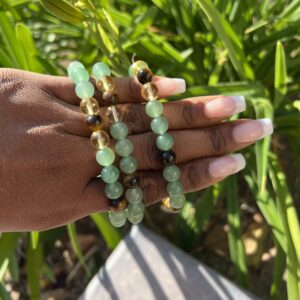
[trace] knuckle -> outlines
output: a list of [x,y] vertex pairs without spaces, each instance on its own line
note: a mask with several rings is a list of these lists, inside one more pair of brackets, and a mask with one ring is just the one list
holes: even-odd
[[139,132],[144,131],[149,127],[144,113],[142,109],[144,108],[144,107],[129,105],[131,104],[126,104],[123,109],[124,119],[124,120],[127,124],[129,128],[130,134]]
[[146,144],[145,160],[147,165],[152,169],[159,169],[161,166],[160,154],[156,146],[156,139],[155,135],[151,134],[151,136],[149,133],[149,136],[146,141],[147,145]]
[[182,110],[181,115],[182,115],[185,122],[187,126],[191,126],[195,124],[199,117],[199,114],[198,109],[197,111],[192,103],[186,103],[182,106]]
[[186,173],[184,177],[187,181],[186,185],[189,190],[191,190],[198,189],[201,184],[206,176],[206,172],[196,164],[195,163],[191,163],[187,165]]
[[159,195],[161,195],[160,187],[157,183],[154,176],[142,176],[141,180],[142,184],[141,183],[144,196],[144,201],[145,205],[148,205],[154,202],[159,199]]
[[136,99],[136,100],[141,98],[141,90],[140,86],[136,83],[134,79],[131,78],[130,77],[128,86],[123,87],[125,88],[128,89],[128,96],[131,98]]
[[209,144],[210,148],[214,154],[218,154],[222,153],[222,150],[224,150],[226,145],[226,139],[223,132],[220,127],[213,127],[208,130],[209,142]]

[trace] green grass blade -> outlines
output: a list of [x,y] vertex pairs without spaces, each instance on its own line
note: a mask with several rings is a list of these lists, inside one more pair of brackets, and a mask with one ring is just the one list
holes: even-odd
[[31,242],[34,250],[35,249],[36,249],[39,239],[39,232],[37,231],[33,231],[31,233],[30,231]]
[[10,294],[6,291],[5,287],[0,281],[0,299],[3,300],[11,300]]

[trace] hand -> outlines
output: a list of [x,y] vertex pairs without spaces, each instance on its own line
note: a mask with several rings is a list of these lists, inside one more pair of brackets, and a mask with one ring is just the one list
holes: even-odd
[[[91,145],[89,139],[91,133],[85,122],[85,116],[79,109],[80,100],[75,94],[73,85],[68,78],[49,76],[4,68],[0,72],[0,95],[1,99],[0,116],[0,231],[17,231],[42,230],[62,225],[98,211],[108,210],[108,202],[104,193],[104,183],[97,176],[101,170],[95,159],[95,150]],[[202,189],[219,181],[243,168],[245,164],[243,155],[226,155],[232,152],[243,148],[272,132],[271,120],[241,120],[230,122],[221,122],[233,114],[246,109],[242,96],[237,98],[217,96],[209,97],[197,97],[164,104],[164,114],[169,121],[170,133],[175,139],[174,151],[177,155],[177,163],[181,170],[181,178],[186,192]],[[140,179],[146,205],[156,202],[166,196],[166,184],[162,176],[162,165],[160,156],[155,144],[155,136],[150,131],[150,120],[145,113],[139,85],[131,78],[116,79],[116,90],[120,97],[119,109],[130,131],[130,138],[134,145],[134,156],[138,159]],[[184,90],[184,81],[155,77],[155,81],[160,93],[161,98]],[[101,107],[101,115],[105,116],[105,108]],[[97,93],[96,98],[101,103],[101,96]]]

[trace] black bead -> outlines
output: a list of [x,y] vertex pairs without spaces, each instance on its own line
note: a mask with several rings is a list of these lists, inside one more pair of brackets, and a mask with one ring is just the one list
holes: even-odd
[[123,183],[126,189],[127,188],[134,188],[139,187],[140,183],[140,178],[135,174],[128,174],[130,175],[125,175],[123,178]]
[[164,166],[169,166],[175,164],[176,160],[176,155],[174,151],[170,150],[166,151],[163,151],[161,156],[162,158],[162,159]]
[[144,68],[145,69],[140,69],[137,74],[137,78],[138,80],[141,84],[145,84],[149,82],[151,82],[153,76],[152,72],[148,69]]
[[105,102],[109,102],[109,104],[115,105],[119,102],[119,98],[117,94],[111,91],[107,91],[103,93],[102,98]]
[[87,118],[87,124],[91,126],[100,125],[102,122],[102,120],[100,116],[98,115],[89,115]]

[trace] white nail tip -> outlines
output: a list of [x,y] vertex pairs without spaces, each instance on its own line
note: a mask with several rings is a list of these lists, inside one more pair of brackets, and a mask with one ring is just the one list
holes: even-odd
[[231,97],[235,102],[235,109],[233,113],[234,114],[236,114],[242,112],[246,109],[246,104],[244,96],[231,96]]
[[244,156],[241,154],[232,154],[228,156],[230,157],[235,161],[236,165],[236,167],[235,172],[239,172],[241,170],[245,168],[246,164],[246,162]]
[[272,120],[268,118],[264,118],[266,119],[259,119],[255,121],[259,122],[262,125],[263,129],[263,133],[261,137],[262,138],[273,133],[273,127]]
[[172,78],[172,79],[175,83],[175,91],[174,89],[173,94],[177,94],[184,93],[186,90],[186,83],[184,79],[180,78]]

